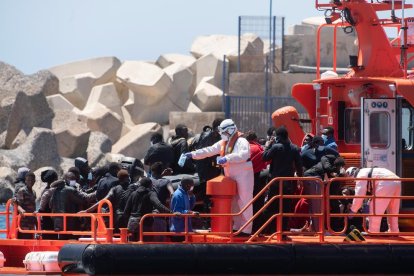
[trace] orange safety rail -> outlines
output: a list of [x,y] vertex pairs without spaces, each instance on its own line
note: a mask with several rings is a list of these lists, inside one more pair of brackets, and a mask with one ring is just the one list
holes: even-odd
[[322,24],[318,27],[317,31],[317,35],[316,56],[316,79],[320,79],[320,66],[321,60],[320,55],[321,55],[320,51],[321,43],[320,39],[321,31],[324,27],[332,27],[334,28],[333,37],[333,55],[332,59],[333,67],[333,71],[336,72],[337,68],[337,30],[338,26],[340,27],[344,27],[351,26],[350,24],[343,22],[337,22],[339,23],[331,24]]
[[[389,181],[412,182],[414,181],[414,178],[357,178],[359,179],[351,178],[341,178],[333,178],[327,181],[327,185],[325,191],[326,216],[327,220],[326,227],[327,225],[327,231],[332,235],[340,235],[344,234],[348,226],[348,218],[353,217],[361,217],[365,218],[370,217],[387,217],[410,218],[414,219],[414,213],[410,213],[386,214],[376,214],[375,199],[392,199],[394,198],[404,200],[414,200],[414,196],[375,196],[375,189],[372,190],[373,194],[371,195],[358,196],[352,195],[343,196],[339,195],[329,195],[329,189],[333,182],[341,182],[347,185],[343,186],[355,186],[355,180],[369,181],[373,181],[373,187],[375,187],[375,182],[384,180]],[[330,200],[337,199],[344,199],[348,199],[361,198],[371,200],[373,204],[371,205],[373,209],[370,213],[355,213],[350,214],[346,213],[331,213],[330,211],[329,204]],[[332,218],[344,218],[344,228],[341,232],[333,231],[330,222]],[[380,232],[376,233],[367,231],[369,230],[366,227],[365,223],[363,223],[364,230],[371,235],[391,235],[395,237],[396,233]],[[398,234],[402,234],[405,236],[414,236],[414,232],[401,232]]]
[[[0,216],[4,216],[5,218],[6,228],[4,229],[0,229],[0,233],[2,233],[6,234],[6,237],[9,238],[15,238],[15,232],[12,234],[11,228],[12,230],[14,225],[16,224],[16,220],[14,219],[17,215],[17,208],[13,208],[13,211],[11,211],[11,206],[15,205],[14,204],[14,201],[11,199],[9,199],[6,203],[5,207],[5,211],[1,212],[0,211]],[[12,222],[10,222],[10,215],[12,215]]]
[[[20,221],[22,216],[17,213],[17,209],[16,205],[13,210],[12,222],[10,226],[10,216],[11,212],[9,207],[16,203],[11,200],[7,202],[5,211],[0,213],[0,215],[5,215],[6,219],[6,230],[1,229],[0,231],[7,234],[7,238],[10,239],[17,238],[17,232],[26,233],[30,233],[35,235],[41,239],[41,234],[54,234],[65,235],[63,234],[82,236],[91,236],[94,241],[97,241],[97,237],[104,237],[108,240],[112,240],[111,230],[113,230],[113,208],[111,202],[106,199],[102,199],[98,205],[98,212],[96,213],[25,213],[24,216],[29,216],[36,217],[37,221],[37,229],[32,230],[22,229],[20,226]],[[56,217],[63,218],[63,228],[61,231],[49,230],[45,230],[41,229],[41,224],[40,222],[42,217]],[[86,230],[67,230],[67,218],[89,218],[91,222],[91,227],[90,231]],[[104,205],[108,205],[109,212],[102,213],[101,210]],[[105,217],[108,219],[109,227],[106,226],[105,221]]]
[[200,235],[200,233],[188,232],[188,219],[184,220],[185,224],[185,228],[184,232],[152,232],[144,231],[143,227],[144,223],[142,222],[150,217],[162,217],[166,218],[170,217],[179,216],[184,218],[199,217],[203,218],[222,217],[232,217],[241,215],[244,211],[264,194],[271,186],[277,182],[290,181],[312,181],[318,183],[321,187],[321,195],[283,195],[283,185],[279,185],[279,195],[274,196],[266,202],[264,206],[245,223],[238,231],[234,232],[232,230],[232,225],[230,224],[229,232],[209,232],[208,235],[218,235],[229,236],[231,241],[247,227],[256,218],[265,211],[268,206],[276,200],[279,200],[279,213],[277,213],[267,220],[259,230],[252,234],[251,238],[246,242],[253,242],[254,238],[260,235],[269,223],[271,223],[276,217],[277,221],[277,229],[275,233],[270,236],[267,240],[269,243],[275,235],[277,241],[281,241],[284,234],[289,234],[296,235],[299,233],[282,230],[282,221],[283,217],[320,217],[320,228],[316,233],[319,237],[320,241],[324,241],[324,218],[324,208],[325,204],[321,204],[321,212],[315,213],[300,214],[290,213],[283,213],[283,199],[298,199],[303,198],[324,200],[324,183],[319,178],[311,177],[280,177],[272,180],[243,208],[238,213],[218,214],[182,214],[178,215],[172,214],[146,214],[141,219],[139,237],[139,242],[144,242],[144,236],[185,236],[185,243],[190,241],[189,237],[192,235]]

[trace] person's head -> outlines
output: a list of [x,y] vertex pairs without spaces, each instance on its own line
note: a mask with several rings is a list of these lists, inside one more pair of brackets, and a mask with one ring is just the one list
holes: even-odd
[[341,157],[337,157],[334,162],[334,171],[339,175],[344,176],[346,173],[345,168],[344,170],[345,164],[345,160]]
[[136,158],[132,157],[123,157],[120,162],[122,169],[126,169],[128,172],[130,177],[134,183],[138,181],[140,177],[144,176],[144,166],[141,161]]
[[358,171],[359,171],[357,167],[350,167],[346,169],[346,176],[349,177],[354,177],[354,179],[357,175]]
[[36,179],[35,174],[32,172],[28,172],[25,176],[25,183],[28,188],[31,189],[35,183]]
[[164,166],[162,162],[158,161],[156,162],[154,162],[151,166],[151,168],[150,168],[153,175],[155,177],[161,176],[162,173],[164,169]]
[[139,182],[141,184],[139,185],[145,188],[151,188],[152,186],[152,181],[151,179],[147,177],[142,177],[144,178],[141,178]]
[[253,130],[250,130],[246,132],[245,136],[246,140],[250,142],[251,141],[258,141],[258,138],[256,134]]
[[321,151],[322,150],[324,149],[324,141],[322,137],[320,136],[314,136],[312,140],[312,144],[311,144],[313,148],[314,148]]
[[277,136],[276,135],[276,128],[272,126],[273,127],[269,127],[266,132],[267,136],[268,137],[266,137],[268,141],[271,137]]
[[288,140],[288,133],[287,129],[283,126],[281,126],[277,128],[275,133],[277,138],[279,139],[277,140],[284,141]]
[[80,172],[78,168],[76,167],[72,167],[68,169],[68,172],[70,172],[74,174],[76,178],[76,182],[78,182],[79,184],[80,180]]
[[129,185],[130,181],[130,177],[128,171],[124,169],[120,169],[122,170],[119,170],[117,174],[117,178],[118,178],[120,183],[122,184],[123,183],[128,183]]
[[161,133],[155,132],[157,133],[153,133],[150,138],[151,145],[154,145],[158,143],[163,142],[163,137]]
[[329,126],[327,126],[322,130],[322,134],[327,136],[329,137],[333,137],[334,133],[334,131],[333,127]]
[[194,182],[193,178],[189,177],[185,176],[187,177],[183,177],[181,181],[181,187],[186,191],[192,191],[194,187]]
[[91,170],[93,177],[93,178],[92,182],[95,183],[99,181],[108,171],[108,166],[106,165],[104,166],[95,167]]
[[302,146],[306,145],[310,145],[311,144],[313,139],[313,135],[309,133],[308,133],[306,134],[305,135],[305,136],[303,140]]
[[[90,168],[88,162],[85,158],[80,157],[76,157],[75,160],[74,165],[79,169],[80,175],[81,175],[85,177],[92,178],[92,175],[89,176],[90,170]],[[89,178],[88,180],[90,180]]]
[[28,172],[30,172],[30,169],[26,167],[20,167],[17,172],[16,182],[20,182],[19,181],[23,182],[25,181],[25,177]]
[[226,141],[231,137],[237,132],[237,127],[233,120],[229,119],[224,119],[220,124],[218,128],[221,138]]
[[53,182],[57,180],[58,178],[58,176],[55,170],[51,169],[47,169],[49,170],[42,171],[41,174],[41,181],[47,183],[49,185]]
[[68,172],[64,174],[64,179],[67,185],[74,187],[75,186],[77,182],[77,178],[75,174],[73,172],[69,172],[68,170]]
[[178,124],[175,128],[176,137],[182,138],[180,137],[182,137],[186,139],[188,138],[188,129],[186,125],[182,124]]
[[117,174],[121,168],[121,165],[119,163],[115,162],[111,162],[109,165],[108,169],[110,174],[115,177],[117,176]]

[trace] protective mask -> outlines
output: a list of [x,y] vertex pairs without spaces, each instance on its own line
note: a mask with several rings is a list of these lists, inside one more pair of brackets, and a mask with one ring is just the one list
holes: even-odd
[[87,181],[88,179],[89,181],[93,179],[93,176],[91,172],[89,172],[87,177]]
[[150,146],[153,146],[154,145],[153,142],[150,142]]
[[228,141],[229,139],[229,137],[227,135],[223,134],[221,134],[221,139],[224,141]]
[[320,151],[322,151],[324,148],[324,146],[318,146],[317,150]]
[[345,169],[342,167],[341,167],[339,171],[340,176],[341,175],[345,175],[346,173]]
[[324,134],[322,135],[321,136],[324,141],[325,142],[326,142],[328,138],[327,135]]
[[75,186],[76,184],[76,180],[70,180],[69,183],[70,186]]
[[189,189],[189,191],[193,191],[194,187],[195,186],[191,186]]

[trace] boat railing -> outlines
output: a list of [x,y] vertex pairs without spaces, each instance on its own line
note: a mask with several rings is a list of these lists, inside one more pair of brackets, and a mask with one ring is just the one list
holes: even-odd
[[[343,236],[349,227],[348,219],[352,217],[362,217],[364,222],[366,218],[374,216],[381,217],[396,217],[400,220],[414,220],[414,212],[377,214],[376,199],[399,199],[403,201],[414,201],[414,196],[380,196],[376,194],[374,188],[372,195],[357,196],[353,195],[330,194],[331,186],[335,183],[341,187],[355,187],[356,178],[347,178],[341,177],[323,181],[318,178],[310,177],[281,177],[271,180],[241,211],[233,213],[212,214],[208,213],[194,214],[146,214],[141,220],[138,241],[143,242],[150,240],[145,237],[154,236],[170,237],[175,236],[184,236],[184,242],[194,242],[193,236],[200,236],[215,235],[228,238],[228,242],[240,242],[238,235],[251,223],[266,211],[268,213],[270,205],[276,202],[279,208],[270,215],[263,223],[261,227],[243,242],[251,243],[258,242],[264,243],[281,242],[285,235],[293,236],[300,235],[316,235],[318,242],[325,242],[327,236]],[[17,238],[18,232],[33,234],[41,240],[43,234],[63,234],[86,237],[90,235],[89,242],[114,242],[112,204],[106,199],[100,201],[97,213],[78,213],[74,214],[62,213],[27,213],[23,215],[36,217],[38,223],[36,230],[27,230],[20,227],[22,215],[18,215],[17,209],[12,200],[7,202],[5,211],[0,213],[6,217],[6,229],[0,229],[1,233],[5,233],[8,239]],[[330,201],[342,199],[352,200],[356,198],[361,198],[365,200],[371,200],[371,213],[336,213],[331,210]],[[232,222],[235,216],[240,216],[257,200],[263,197],[272,185],[278,185],[278,194],[268,199],[260,210],[255,213],[238,231],[233,232]],[[170,232],[166,229],[162,232],[149,231],[144,228],[145,220],[158,218],[166,219],[176,216],[184,218],[184,232]],[[229,229],[219,231],[189,231],[189,220],[194,217],[202,219],[227,218],[229,221],[228,225]],[[296,201],[303,199],[320,202],[320,209],[312,212],[283,212],[286,199]],[[304,221],[319,220],[319,228],[304,232],[293,229],[287,230],[283,226],[284,218],[300,218]],[[309,185],[310,182],[319,186],[319,192],[315,194],[284,194],[283,185],[293,185],[298,186]],[[40,221],[42,217],[63,217],[63,227],[61,231],[47,230],[41,229]],[[90,220],[90,229],[83,231],[74,231],[67,228],[67,219],[84,218]],[[380,181],[397,181],[414,183],[414,178],[357,178],[358,181],[371,180],[374,184]],[[343,220],[343,228],[340,230],[332,228],[331,223],[333,219]],[[127,242],[128,236],[127,229],[121,228],[119,242]],[[264,235],[264,230],[273,222],[277,229],[272,233]],[[371,235],[396,235],[396,233],[371,233],[364,223],[363,230]],[[414,232],[404,231],[399,235],[414,236]],[[108,212],[101,212],[103,205],[109,205]],[[217,238],[217,242],[223,241]]]
[[[18,214],[16,204],[13,199],[7,200],[5,211],[0,213],[0,215],[5,215],[6,224],[6,228],[0,230],[0,233],[5,233],[8,239],[13,239],[18,237],[18,233],[33,234],[37,239],[42,239],[42,235],[53,234],[79,236],[90,236],[92,241],[96,241],[100,238],[104,238],[108,237],[108,229],[113,229],[113,210],[111,202],[105,198],[98,203],[97,213],[41,213],[37,212],[31,213],[24,213],[24,215]],[[45,217],[53,218],[58,218],[62,219],[62,225],[61,229],[51,230],[42,229],[41,219]],[[79,230],[74,230],[68,229],[68,219],[82,219],[89,220],[90,228]],[[35,217],[37,222],[36,225],[36,229],[30,230],[24,229],[19,225],[23,217]],[[107,208],[105,212],[101,211],[106,204]],[[10,210],[12,206],[14,210]]]
[[[139,238],[139,242],[145,242],[145,236],[185,236],[184,242],[193,242],[192,236],[208,235],[227,236],[231,242],[251,223],[267,209],[269,205],[276,201],[279,205],[279,211],[271,215],[263,224],[259,229],[243,242],[251,243],[258,242],[263,243],[282,242],[285,235],[293,236],[302,235],[316,235],[319,242],[325,242],[326,236],[344,236],[349,226],[348,219],[355,217],[360,217],[365,218],[373,216],[382,217],[396,217],[399,219],[414,218],[414,212],[409,213],[387,214],[376,214],[376,207],[375,199],[391,199],[396,198],[401,200],[414,200],[414,196],[377,196],[374,189],[372,195],[359,196],[351,195],[346,196],[337,194],[333,195],[329,194],[332,183],[339,182],[341,187],[354,187],[356,179],[343,177],[339,178],[335,178],[325,181],[312,177],[283,177],[274,179],[270,182],[238,213],[214,214],[148,214],[142,217],[140,227]],[[271,185],[276,185],[278,181],[279,187],[279,194],[267,200],[264,206],[258,211],[237,231],[233,233],[231,222],[228,231],[220,232],[204,231],[206,232],[189,232],[188,223],[189,219],[195,217],[205,218],[224,217],[232,219],[236,216],[240,216],[246,209],[267,192]],[[356,198],[361,198],[372,201],[372,213],[337,213],[331,212],[330,201],[340,199],[353,199]],[[183,232],[163,232],[145,231],[144,226],[144,220],[151,218],[169,218],[176,216],[184,218],[185,228]],[[320,201],[320,209],[314,212],[298,213],[284,213],[283,210],[284,199],[299,200],[299,199],[316,200]],[[314,218],[319,219],[319,228],[312,231],[301,232],[294,229],[286,230],[283,229],[283,219],[287,217],[290,218],[302,218],[308,221]],[[319,186],[320,193],[311,195],[302,194],[292,195],[283,194],[283,187],[282,183],[288,181],[293,185],[308,185],[309,181]],[[381,181],[390,181],[413,182],[414,178],[399,178],[395,179],[387,178],[358,178],[358,181],[370,180],[374,182]],[[382,232],[374,233],[369,231],[364,223],[364,231],[373,236],[378,235],[394,235],[414,236],[414,232],[406,232],[396,233]],[[340,231],[334,231],[331,226],[331,220],[334,218],[343,218],[343,229]],[[260,239],[264,230],[270,223],[274,223],[276,219],[276,231]]]
[[[405,231],[397,233],[389,232],[370,232],[364,220],[370,217],[386,217],[387,219],[390,217],[397,217],[397,219],[414,219],[414,212],[402,213],[385,213],[377,211],[377,200],[386,199],[398,199],[401,201],[414,201],[414,196],[391,196],[377,195],[375,187],[377,182],[384,181],[397,181],[402,183],[407,182],[414,182],[414,178],[358,178],[357,180],[354,178],[333,178],[326,182],[325,191],[325,198],[324,203],[326,206],[327,232],[331,235],[343,235],[346,231],[349,225],[348,224],[349,218],[358,217],[364,218],[362,225],[364,232],[373,236],[377,235],[384,236],[388,235],[393,237],[397,234],[402,234],[405,236],[414,236],[414,231]],[[347,199],[351,200],[359,198],[364,199],[365,204],[369,203],[368,207],[370,210],[366,212],[356,213],[332,213],[329,206],[331,200]],[[365,181],[364,186],[368,181],[372,181],[372,194],[363,195],[359,196],[355,195],[330,195],[329,193],[331,185],[336,182],[343,183],[342,187],[355,187],[355,181]],[[340,231],[334,231],[331,227],[330,221],[334,218],[343,218],[344,228]],[[385,208],[384,212],[388,210]]]

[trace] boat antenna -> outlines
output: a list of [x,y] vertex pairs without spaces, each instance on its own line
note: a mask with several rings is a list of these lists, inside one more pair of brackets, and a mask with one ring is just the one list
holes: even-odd
[[402,23],[401,31],[402,29],[401,36],[401,49],[400,64],[401,66],[404,70],[405,72],[405,66],[406,66],[405,62],[406,48],[406,39],[405,39],[407,31],[407,27],[405,21],[405,0],[403,0],[402,3],[402,12],[401,25]]

